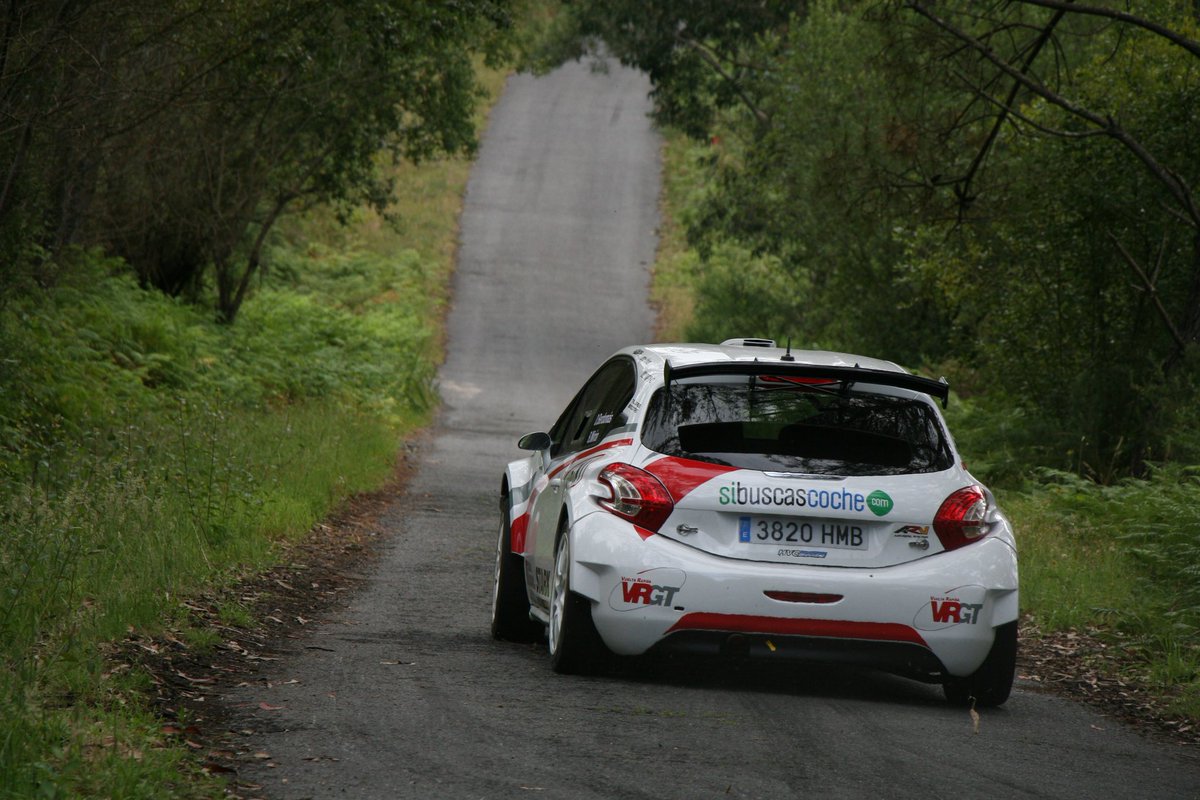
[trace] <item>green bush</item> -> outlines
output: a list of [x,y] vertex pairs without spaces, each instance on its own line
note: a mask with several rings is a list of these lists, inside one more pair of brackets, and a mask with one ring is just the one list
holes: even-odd
[[[176,607],[178,599],[267,561],[278,538],[300,535],[346,495],[377,486],[391,471],[398,429],[425,414],[431,403],[434,349],[430,333],[437,292],[429,265],[409,251],[393,259],[354,253],[319,258],[284,249],[276,254],[295,269],[267,283],[246,302],[238,325],[221,325],[197,307],[139,287],[121,263],[93,253],[75,253],[50,288],[32,288],[0,305],[0,337],[8,346],[0,361],[0,679],[0,798],[66,791],[87,795],[163,796],[152,769],[129,769],[129,752],[93,745],[94,725],[113,692],[131,705],[110,723],[129,727],[130,749],[147,750],[154,726],[136,720],[137,695],[106,683],[98,642],[122,636],[128,628],[155,629]],[[152,760],[164,771],[173,771],[181,755],[155,752]],[[97,757],[106,758],[105,786],[91,786]],[[198,792],[202,783],[177,787],[179,797]]]
[[693,318],[687,329],[687,335],[691,340],[718,342],[734,336],[770,336],[784,340],[791,332],[805,293],[803,286],[795,284],[780,268],[778,259],[771,256],[756,256],[743,247],[723,241],[714,247],[698,269],[699,277],[696,286],[696,304]]
[[1153,469],[1148,479],[1127,479],[1106,487],[1069,472],[1040,470],[1022,491],[1005,495],[1005,504],[1017,527],[1022,575],[1022,606],[1044,629],[1089,628],[1117,640],[1124,653],[1137,659],[1140,669],[1173,704],[1179,713],[1200,719],[1200,502],[1200,468],[1174,465]]

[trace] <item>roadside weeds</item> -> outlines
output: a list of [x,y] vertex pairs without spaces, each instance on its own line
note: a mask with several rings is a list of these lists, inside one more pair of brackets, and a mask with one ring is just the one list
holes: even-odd
[[[139,670],[149,678],[148,700],[161,721],[161,734],[195,752],[200,770],[227,779],[226,795],[233,798],[256,797],[260,786],[239,781],[239,765],[269,759],[271,754],[244,750],[248,710],[268,712],[280,709],[263,700],[253,709],[230,703],[228,693],[237,687],[274,685],[261,675],[265,666],[286,657],[306,634],[306,628],[322,624],[329,615],[348,605],[355,590],[367,580],[369,571],[381,552],[380,545],[388,534],[378,523],[384,512],[403,495],[413,470],[420,439],[405,445],[392,478],[381,489],[351,497],[329,517],[314,526],[302,540],[282,547],[277,565],[265,571],[244,576],[223,591],[192,596],[181,603],[187,627],[151,635],[133,631],[107,649],[106,657],[111,673]],[[237,608],[236,621],[230,621],[229,608]]]

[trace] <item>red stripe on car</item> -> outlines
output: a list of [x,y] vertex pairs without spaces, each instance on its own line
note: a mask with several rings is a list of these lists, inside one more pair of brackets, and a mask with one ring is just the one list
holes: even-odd
[[645,541],[656,534],[656,532],[634,524],[635,532]]
[[524,513],[512,521],[510,532],[510,540],[511,552],[523,555],[525,550],[526,535],[529,518],[529,513]]
[[925,640],[915,629],[903,624],[854,621],[786,618],[702,612],[684,614],[667,632],[685,630],[707,630],[732,632],[841,638],[863,640],[905,642],[927,647]]
[[689,493],[700,485],[718,476],[738,469],[734,467],[703,462],[671,456],[666,456],[645,466],[644,469],[657,477],[669,491],[677,504]]
[[629,445],[633,442],[632,438],[625,438],[603,443],[587,450],[580,452],[572,458],[564,462],[555,468],[548,474],[548,478],[552,478],[560,472],[569,467],[578,461],[585,458],[608,449]]

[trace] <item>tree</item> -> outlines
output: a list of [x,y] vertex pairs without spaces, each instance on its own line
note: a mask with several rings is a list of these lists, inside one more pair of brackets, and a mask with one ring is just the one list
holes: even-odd
[[907,364],[941,364],[966,392],[987,392],[998,407],[1025,408],[1038,432],[1035,458],[1059,466],[1089,465],[1109,475],[1173,453],[1173,432],[1187,426],[1195,390],[1200,311],[1200,231],[1196,216],[1200,164],[1198,28],[1194,3],[1168,0],[1115,7],[1049,0],[852,3],[813,0],[791,15],[770,4],[573,4],[576,29],[603,35],[613,53],[651,72],[661,118],[698,135],[720,135],[703,162],[712,184],[686,212],[690,240],[700,255],[699,307],[706,310],[705,336],[750,330],[765,320],[792,328],[769,333],[834,348],[869,351]]
[[470,150],[475,145],[471,113],[478,96],[472,58],[500,55],[508,14],[505,0],[466,0],[445,4],[406,0],[302,0],[285,4],[256,0],[215,4],[196,0],[56,0],[50,3],[7,0],[0,32],[0,135],[6,176],[0,184],[0,241],[4,257],[34,265],[72,245],[102,244],[127,259],[145,282],[175,295],[188,290],[211,268],[220,318],[233,322],[261,261],[263,244],[278,217],[299,204],[330,201],[383,202],[387,188],[377,179],[376,160],[382,153],[407,160]]
[[606,52],[647,73],[654,86],[655,116],[660,122],[674,126],[698,138],[708,138],[718,111],[737,104],[763,125],[768,121],[768,111],[759,104],[755,85],[769,68],[755,59],[758,39],[786,30],[794,16],[803,14],[806,4],[781,0],[577,0],[564,4],[552,35],[545,38],[532,61],[543,68],[591,53]]
[[[1111,85],[1103,96],[1070,97],[1034,69],[1045,44],[1055,41],[1055,30],[1066,16],[1091,17],[1113,22],[1112,30],[1093,33],[1106,46],[1107,58],[1118,62],[1135,57],[1130,50],[1150,47],[1170,69],[1148,69],[1138,77],[1152,87],[1152,79],[1169,80],[1200,68],[1200,63],[1182,64],[1186,58],[1200,59],[1200,42],[1189,34],[1195,26],[1193,11],[1184,4],[1160,3],[1159,12],[1166,12],[1169,24],[1123,11],[1054,0],[1022,0],[1014,5],[1050,10],[1019,59],[999,51],[990,43],[1013,23],[1013,12],[999,6],[981,17],[975,8],[961,10],[955,15],[921,0],[907,0],[902,7],[924,19],[951,40],[966,47],[955,57],[990,67],[994,73],[969,88],[995,108],[995,124],[968,171],[943,182],[953,186],[961,204],[972,202],[971,186],[977,167],[989,153],[1003,124],[1025,125],[1026,131],[1058,139],[1080,141],[1100,136],[1115,142],[1166,191],[1159,205],[1179,223],[1190,229],[1193,246],[1184,266],[1186,288],[1175,310],[1167,310],[1151,272],[1114,233],[1106,237],[1135,274],[1142,290],[1146,292],[1174,344],[1162,367],[1168,372],[1180,363],[1187,349],[1200,341],[1200,198],[1195,191],[1194,156],[1185,140],[1196,133],[1196,125],[1182,131],[1185,141],[1153,142],[1155,134],[1162,132],[1161,118],[1127,117],[1138,108],[1133,96],[1121,98],[1123,86]],[[1017,108],[1017,100],[1026,95],[1055,110],[1039,120]],[[1180,100],[1186,106],[1195,102],[1194,82],[1185,79]],[[996,97],[989,86],[1007,78],[1011,88],[1004,97]],[[1074,73],[1071,64],[1060,64],[1059,75]],[[975,31],[955,19],[969,15]],[[1156,275],[1161,273],[1165,251],[1160,251]],[[1173,58],[1172,48],[1178,48],[1182,57]]]

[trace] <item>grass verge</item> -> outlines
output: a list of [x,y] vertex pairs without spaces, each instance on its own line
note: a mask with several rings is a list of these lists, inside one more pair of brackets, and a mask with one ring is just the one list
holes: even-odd
[[1032,628],[1052,632],[1079,632],[1089,635],[1113,651],[1106,671],[1126,684],[1142,686],[1159,698],[1159,708],[1166,718],[1194,724],[1200,721],[1200,594],[1196,565],[1200,558],[1200,471],[1172,465],[1143,480],[1129,480],[1113,486],[1100,486],[1070,474],[1042,471],[1036,484],[1006,497],[1005,504],[1019,534],[1023,607]]
[[[152,634],[187,617],[186,598],[272,564],[281,543],[298,539],[344,499],[387,480],[404,436],[430,418],[434,369],[441,356],[440,325],[454,260],[458,212],[470,165],[464,158],[393,167],[397,193],[386,217],[365,209],[316,209],[282,226],[272,243],[265,271],[235,326],[218,326],[199,308],[138,288],[122,265],[95,253],[74,253],[51,288],[33,288],[0,309],[0,463],[0,797],[217,797],[224,786],[149,709],[147,675],[138,669],[114,671],[105,657],[107,643],[131,633]],[[196,649],[213,645],[211,630],[181,628]],[[492,71],[483,77],[494,100],[505,77]],[[247,612],[231,605],[221,613],[235,625]]]

